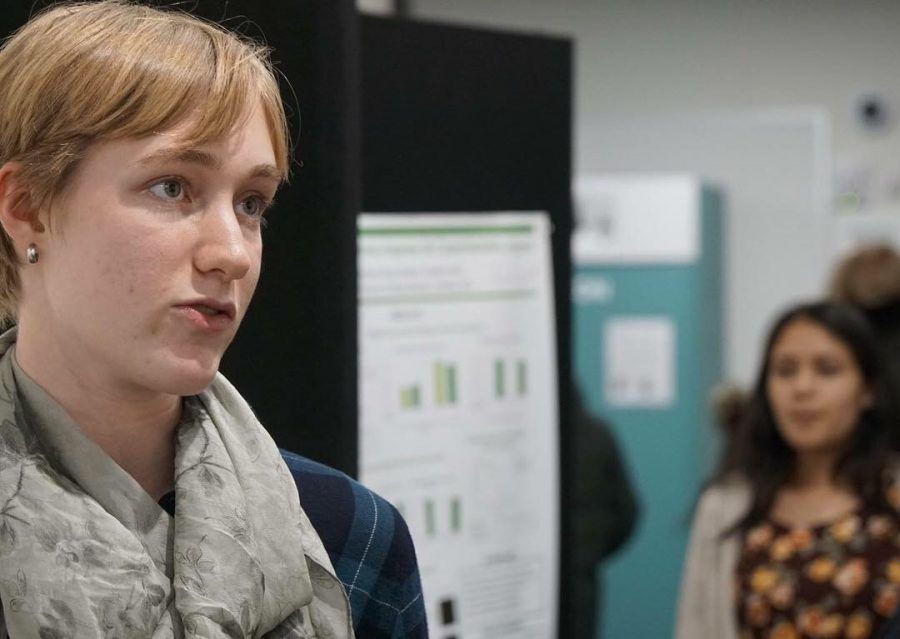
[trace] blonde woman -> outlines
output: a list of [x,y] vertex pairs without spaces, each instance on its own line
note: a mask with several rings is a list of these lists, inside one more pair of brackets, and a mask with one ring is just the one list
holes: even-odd
[[0,637],[354,637],[427,637],[414,552],[401,517],[385,502],[341,474],[278,450],[243,399],[216,370],[244,315],[259,278],[264,215],[289,168],[284,110],[265,50],[186,14],[109,1],[61,5],[34,17],[0,50],[0,314],[17,326],[0,336]]

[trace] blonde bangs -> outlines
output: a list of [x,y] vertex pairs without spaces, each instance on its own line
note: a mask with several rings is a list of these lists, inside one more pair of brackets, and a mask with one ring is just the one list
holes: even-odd
[[245,123],[257,105],[261,106],[268,122],[278,169],[286,177],[288,170],[288,149],[287,126],[279,91],[268,58],[268,50],[254,43],[242,42],[213,26],[200,23],[203,29],[172,29],[170,24],[158,24],[160,36],[145,35],[147,50],[135,51],[135,64],[123,64],[121,84],[113,85],[121,108],[109,114],[110,122],[99,124],[98,138],[104,130],[117,130],[117,136],[142,136],[169,129],[187,120],[195,122],[184,142],[185,146],[194,146],[226,135]]
[[186,14],[119,2],[64,5],[51,10],[30,22],[25,28],[45,32],[23,40],[23,50],[17,51],[17,36],[9,42],[3,53],[25,61],[13,77],[0,79],[0,86],[10,87],[20,100],[4,102],[17,110],[17,115],[0,112],[0,118],[30,121],[38,139],[20,140],[24,148],[14,149],[1,161],[38,155],[45,163],[52,148],[57,180],[41,194],[45,197],[59,191],[72,168],[94,141],[127,137],[139,137],[167,130],[187,120],[196,121],[186,144],[195,145],[226,135],[244,123],[260,100],[269,125],[279,171],[287,176],[289,147],[284,111],[266,48]]

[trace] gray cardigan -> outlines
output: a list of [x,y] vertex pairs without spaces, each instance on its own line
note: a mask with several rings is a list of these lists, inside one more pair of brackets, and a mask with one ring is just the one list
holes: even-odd
[[722,539],[722,533],[737,522],[749,506],[750,495],[749,486],[744,482],[736,479],[711,486],[702,494],[695,515],[683,570],[675,634],[675,639],[737,639],[737,627],[733,595],[733,578],[739,551],[740,535],[734,534]]

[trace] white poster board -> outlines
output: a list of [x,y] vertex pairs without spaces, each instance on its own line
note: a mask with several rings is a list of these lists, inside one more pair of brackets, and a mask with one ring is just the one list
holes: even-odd
[[552,639],[556,632],[558,552],[558,429],[555,336],[549,220],[543,213],[505,213],[501,214],[407,215],[364,214],[359,217],[358,254],[359,281],[360,469],[361,480],[396,505],[406,519],[417,548],[430,631],[433,637],[458,636],[468,639]]
[[577,226],[571,243],[573,262],[579,264],[690,264],[700,259],[700,218],[702,185],[697,177],[686,174],[627,174],[621,175],[583,174],[575,179],[573,185]]
[[667,316],[617,316],[606,321],[603,328],[601,357],[603,362],[604,395],[607,405],[618,408],[669,408],[676,400],[676,339],[674,322]]

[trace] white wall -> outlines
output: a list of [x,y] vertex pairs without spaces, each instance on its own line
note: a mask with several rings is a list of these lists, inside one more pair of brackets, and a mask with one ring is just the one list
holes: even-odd
[[360,12],[381,15],[389,15],[395,13],[395,5],[394,0],[357,0],[356,5]]
[[[884,97],[895,118],[900,117],[900,3],[893,0],[695,0],[688,2],[653,0],[413,0],[414,17],[573,37],[576,51],[575,158],[576,173],[622,167],[622,152],[609,146],[609,123],[631,119],[669,119],[699,112],[756,113],[788,108],[796,112],[819,113],[826,131],[819,149],[826,157],[811,158],[809,163],[825,163],[825,185],[816,185],[810,203],[788,227],[807,226],[806,238],[773,232],[771,257],[782,255],[789,273],[784,278],[754,277],[753,263],[768,256],[760,255],[758,238],[741,235],[758,224],[732,223],[728,244],[727,368],[731,376],[746,383],[754,367],[760,335],[772,311],[794,296],[808,296],[819,292],[828,272],[827,247],[808,247],[808,237],[827,238],[833,212],[830,191],[856,190],[863,198],[863,209],[900,213],[900,126],[874,133],[860,127],[853,108],[860,95],[875,92]],[[739,309],[753,308],[759,317],[749,322]],[[772,144],[773,164],[778,164],[779,143]],[[743,215],[775,214],[766,207]],[[781,206],[778,215],[791,214]]]
[[[900,175],[900,130],[896,127],[887,135],[870,135],[860,130],[852,116],[854,101],[859,95],[873,90],[887,97],[896,117],[900,115],[900,3],[893,0],[694,0],[688,3],[664,0],[415,0],[412,5],[414,16],[571,36],[576,39],[577,83],[575,119],[577,128],[607,114],[705,109],[735,109],[791,105],[822,105],[833,117],[835,153],[839,159],[856,158],[885,166],[895,179]],[[577,139],[576,166],[590,169],[596,155],[589,139]]]

